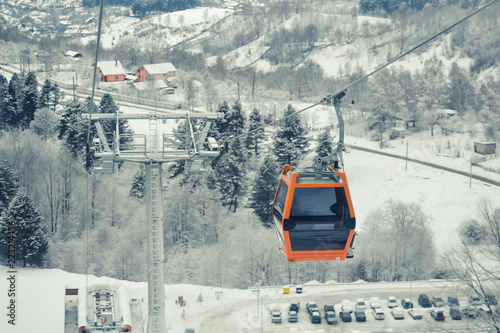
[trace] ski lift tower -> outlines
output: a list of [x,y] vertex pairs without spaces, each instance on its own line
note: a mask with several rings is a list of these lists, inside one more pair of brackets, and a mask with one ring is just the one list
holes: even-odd
[[[94,120],[97,134],[93,139],[93,147],[94,161],[97,165],[92,169],[97,173],[114,173],[116,163],[125,161],[129,162],[144,163],[146,171],[146,197],[147,239],[148,308],[148,320],[147,333],[166,333],[164,294],[164,265],[162,191],[162,164],[167,162],[180,161],[186,161],[186,171],[190,173],[205,172],[204,164],[219,155],[218,145],[214,138],[209,136],[209,131],[212,123],[215,119],[224,117],[222,113],[192,113],[188,112],[156,113],[157,112],[130,114],[83,114],[84,118]],[[180,140],[172,135],[160,135],[159,128],[159,121],[165,119],[186,119],[186,136]],[[149,121],[148,134],[128,135],[120,135],[118,128],[120,119],[143,119]],[[116,119],[116,129],[114,133],[104,133],[99,119]],[[194,131],[192,120],[205,120],[205,126],[198,131]]]

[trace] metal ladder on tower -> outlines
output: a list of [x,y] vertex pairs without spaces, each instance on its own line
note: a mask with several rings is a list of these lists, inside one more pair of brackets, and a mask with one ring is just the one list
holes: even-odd
[[153,157],[158,153],[158,121],[157,116],[155,112],[150,112],[148,117],[149,121],[149,148],[150,152]]
[[149,113],[149,140],[150,162],[146,167],[149,178],[147,181],[149,186],[148,193],[149,206],[148,223],[149,230],[148,259],[148,268],[149,314],[150,318],[148,330],[148,333],[164,333],[166,324],[165,317],[164,292],[164,276],[163,263],[164,259],[163,236],[163,219],[162,204],[161,181],[161,165],[156,158],[158,153],[158,121],[155,113]]

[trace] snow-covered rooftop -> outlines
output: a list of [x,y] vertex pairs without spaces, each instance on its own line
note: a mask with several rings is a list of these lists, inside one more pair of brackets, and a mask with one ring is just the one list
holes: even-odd
[[150,75],[157,74],[161,74],[169,72],[173,72],[177,70],[176,69],[172,63],[160,63],[156,64],[148,64],[143,66]]
[[125,72],[122,66],[120,61],[116,60],[114,61],[99,61],[97,67],[99,68],[103,75],[117,75],[121,74],[125,75]]

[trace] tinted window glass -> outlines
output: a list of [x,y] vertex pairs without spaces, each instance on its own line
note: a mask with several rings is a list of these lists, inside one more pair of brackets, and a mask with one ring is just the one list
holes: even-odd
[[290,215],[291,216],[336,216],[344,214],[346,209],[348,210],[344,188],[340,187],[332,187],[328,188],[295,188]]
[[280,180],[278,191],[276,197],[274,204],[274,209],[279,212],[280,216],[283,216],[284,206],[285,206],[288,189],[288,188],[287,184],[283,181]]
[[335,192],[335,188],[296,188],[294,192],[294,196],[292,204],[290,216],[317,216],[334,215],[334,213],[328,208],[337,202]]

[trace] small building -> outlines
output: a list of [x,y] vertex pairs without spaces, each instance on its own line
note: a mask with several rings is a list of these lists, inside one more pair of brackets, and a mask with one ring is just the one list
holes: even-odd
[[116,60],[114,61],[99,61],[97,64],[97,70],[100,72],[102,81],[106,82],[125,81],[125,72],[122,66],[120,61]]
[[405,128],[399,127],[393,127],[391,129],[395,136],[397,135],[398,138],[405,138],[406,130]]
[[495,142],[474,142],[474,152],[480,154],[484,155],[495,154],[496,144]]
[[135,75],[136,74],[138,78],[138,82],[161,80],[168,84],[168,78],[176,76],[176,69],[172,63],[160,63],[158,64],[150,64],[144,65],[136,71]]
[[65,52],[65,55],[72,58],[82,58],[83,55],[81,53],[74,51],[73,51],[70,50]]

